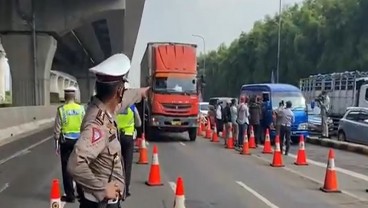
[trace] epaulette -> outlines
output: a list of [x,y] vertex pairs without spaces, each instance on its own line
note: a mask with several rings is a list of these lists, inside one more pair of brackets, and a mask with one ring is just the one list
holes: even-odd
[[96,117],[96,119],[97,123],[101,125],[102,126],[104,124],[105,112],[100,109],[97,114]]

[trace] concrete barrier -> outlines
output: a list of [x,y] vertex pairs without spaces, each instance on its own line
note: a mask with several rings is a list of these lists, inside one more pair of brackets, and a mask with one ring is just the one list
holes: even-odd
[[15,136],[21,134],[38,129],[44,129],[53,125],[54,120],[56,113],[57,105],[52,105],[50,106],[33,106],[0,108],[0,142],[7,139]]
[[347,142],[339,141],[331,139],[314,137],[310,137],[307,141],[309,143],[322,146],[329,147],[336,149],[344,150],[347,151],[361,154],[366,155],[368,155],[368,146],[364,145]]

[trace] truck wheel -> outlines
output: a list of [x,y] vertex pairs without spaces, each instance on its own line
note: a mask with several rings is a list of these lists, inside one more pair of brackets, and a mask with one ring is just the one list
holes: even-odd
[[191,141],[195,141],[197,136],[197,128],[190,128],[188,131],[189,136],[190,140]]

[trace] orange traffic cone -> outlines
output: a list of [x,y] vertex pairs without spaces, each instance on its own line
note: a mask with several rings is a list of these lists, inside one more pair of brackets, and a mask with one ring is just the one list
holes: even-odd
[[270,138],[269,131],[269,129],[266,129],[266,133],[265,138],[264,147],[262,153],[265,154],[272,154],[272,150]]
[[215,124],[214,129],[214,130],[212,134],[212,138],[211,142],[219,142],[218,133],[217,132],[217,128]]
[[174,208],[185,208],[185,201],[184,186],[183,181],[181,177],[178,177],[177,180],[176,187],[176,191],[174,204]]
[[275,142],[275,149],[273,157],[273,161],[270,165],[274,167],[284,167],[282,156],[282,153],[280,147],[280,142],[279,135],[276,135]]
[[197,132],[197,136],[201,136],[202,130],[201,120],[199,118],[198,123]]
[[255,137],[254,133],[253,126],[250,126],[250,137],[249,144],[249,148],[256,148],[255,139]]
[[322,191],[327,192],[335,192],[339,193],[341,192],[338,188],[337,176],[335,168],[334,156],[334,152],[333,149],[331,149],[329,150],[328,161],[326,170],[324,186],[320,188]]
[[296,160],[297,161],[293,164],[298,165],[308,165],[307,160],[306,152],[305,149],[304,136],[302,135],[300,135],[299,144],[299,148]]
[[150,169],[148,181],[146,181],[146,184],[150,186],[162,186],[163,184],[162,182],[161,184],[160,169],[158,157],[158,149],[156,145],[154,145],[153,152],[151,168]]
[[148,164],[148,158],[147,153],[146,142],[143,134],[142,133],[142,138],[140,143],[141,145],[139,149],[139,159],[137,163],[138,164]]
[[229,137],[227,139],[227,143],[226,148],[229,149],[234,149],[234,145],[233,140],[234,142],[233,138],[233,134],[232,127],[231,127],[228,129],[229,133]]
[[61,200],[59,180],[58,179],[54,179],[52,182],[50,196],[50,208],[60,208],[61,206]]
[[211,139],[212,135],[211,124],[210,126],[210,122],[208,119],[206,131],[206,137],[205,135],[206,139]]
[[248,141],[247,131],[245,131],[244,135],[244,139],[242,151],[241,150],[240,154],[248,155],[252,155],[251,154],[249,150],[249,146]]

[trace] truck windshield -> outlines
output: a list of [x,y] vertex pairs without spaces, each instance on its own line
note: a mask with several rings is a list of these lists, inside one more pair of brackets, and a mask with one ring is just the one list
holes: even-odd
[[196,78],[194,77],[156,77],[155,80],[154,91],[160,92],[179,93],[183,93],[196,94]]
[[301,93],[302,92],[272,92],[271,96],[272,106],[274,109],[278,107],[279,103],[283,100],[286,104],[287,101],[291,101],[292,103],[292,109],[303,110],[305,110],[306,106],[305,99]]

